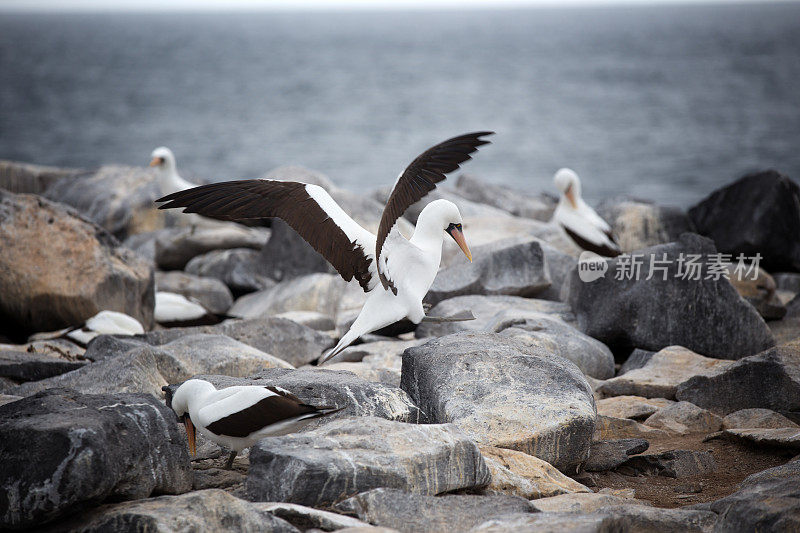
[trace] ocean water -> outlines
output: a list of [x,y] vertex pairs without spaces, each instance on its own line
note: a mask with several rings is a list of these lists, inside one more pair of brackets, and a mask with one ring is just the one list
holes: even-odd
[[533,191],[554,191],[550,178],[557,167],[570,166],[582,176],[585,197],[592,201],[625,194],[685,207],[748,171],[773,167],[800,181],[800,4],[767,5],[585,8],[442,12],[39,14],[0,13],[0,158],[88,168],[107,163],[147,165],[152,148],[164,144],[174,149],[182,175],[216,181],[257,176],[280,164],[299,164],[322,171],[346,188],[364,190],[392,183],[398,172],[427,146],[463,132],[487,129],[497,131],[493,144],[483,148],[465,169],[490,181]]

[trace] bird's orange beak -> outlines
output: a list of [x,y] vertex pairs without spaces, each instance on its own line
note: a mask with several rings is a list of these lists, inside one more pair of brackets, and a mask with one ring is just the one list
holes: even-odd
[[184,424],[186,429],[190,451],[193,457],[197,456],[196,455],[196,439],[195,428],[189,416],[187,414],[184,418]]
[[467,245],[460,225],[453,227],[447,230],[448,233],[458,245],[461,249],[470,262],[472,262],[472,256],[470,251]]
[[569,185],[566,191],[565,190],[565,195],[568,200],[574,209],[577,209],[577,205],[574,192],[573,191],[572,185]]
[[164,159],[160,157],[154,157],[151,161],[149,165],[151,167],[153,167],[161,165],[164,161]]

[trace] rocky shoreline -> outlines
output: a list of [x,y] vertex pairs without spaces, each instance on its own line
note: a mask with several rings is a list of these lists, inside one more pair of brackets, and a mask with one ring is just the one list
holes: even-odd
[[[800,188],[775,170],[744,176],[685,211],[630,198],[606,200],[597,210],[613,227],[625,255],[604,262],[604,275],[587,282],[578,247],[550,220],[556,201],[548,194],[525,194],[462,174],[421,201],[445,198],[458,204],[475,262],[467,265],[452,242],[443,249],[442,267],[426,299],[436,317],[471,311],[477,319],[466,322],[402,324],[368,335],[321,367],[316,362],[355,318],[365,299],[360,287],[346,284],[302,239],[280,221],[247,227],[231,223],[202,223],[153,208],[160,193],[149,169],[109,166],[94,170],[59,169],[0,160],[0,452],[0,529],[59,531],[488,531],[790,531],[800,526]],[[189,457],[185,432],[168,405],[176,385],[198,376],[220,387],[247,384],[283,386],[308,403],[345,408],[300,433],[264,439],[224,471],[225,450],[199,436],[197,458]],[[319,184],[366,229],[376,230],[387,190],[358,195],[336,187],[328,177],[300,167],[280,167],[265,176]],[[127,313],[145,326],[144,335],[97,337],[86,346],[42,333],[76,326],[103,309]],[[168,328],[155,322],[153,310],[156,289],[189,295],[221,318],[218,324]],[[399,223],[408,235],[422,206],[413,206]]]

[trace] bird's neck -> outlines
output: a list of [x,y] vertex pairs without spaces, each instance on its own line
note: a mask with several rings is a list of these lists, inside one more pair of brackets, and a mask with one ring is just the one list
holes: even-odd
[[444,235],[441,221],[431,214],[433,213],[423,211],[420,215],[417,222],[414,233],[410,240],[410,242],[419,248],[431,254],[436,254],[440,259]]

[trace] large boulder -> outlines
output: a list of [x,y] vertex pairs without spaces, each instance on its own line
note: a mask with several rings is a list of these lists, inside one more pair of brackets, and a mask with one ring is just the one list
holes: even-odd
[[516,450],[486,446],[481,446],[480,450],[490,471],[492,479],[491,484],[483,490],[488,494],[504,494],[517,496],[529,499],[534,499],[569,493],[584,492],[591,492],[588,488],[567,476],[563,474],[550,464],[538,458]]
[[233,223],[215,223],[206,227],[190,228],[176,228],[158,232],[155,241],[155,260],[158,267],[164,270],[179,270],[184,268],[191,259],[212,251],[244,248],[258,250],[266,243],[270,232],[261,228],[252,228]]
[[394,488],[422,494],[433,495],[456,490],[482,487],[490,482],[490,474],[476,445],[453,425],[427,425],[409,424],[372,417],[361,417],[334,420],[315,430],[286,436],[262,439],[250,451],[250,466],[246,486],[248,497],[255,501],[282,501],[314,506],[330,505],[345,498],[378,487]]
[[453,423],[481,444],[518,450],[543,459],[562,471],[575,468],[587,458],[595,421],[595,405],[591,388],[581,372],[573,363],[537,347],[533,347],[496,334],[463,332],[436,339],[417,347],[410,348],[404,353],[401,386],[432,423]]
[[676,241],[682,233],[694,231],[694,226],[685,212],[681,209],[674,207],[667,207],[641,201],[625,199],[616,201],[604,202],[598,209],[599,214],[609,223],[620,247],[623,252],[630,252],[660,244]]
[[156,290],[181,294],[189,298],[193,298],[202,304],[209,312],[217,314],[225,314],[233,303],[233,298],[230,290],[226,285],[216,278],[198,276],[178,271],[170,272],[155,272],[155,279]]
[[26,352],[14,350],[0,350],[0,376],[22,382],[40,380],[76,370],[88,363],[83,360],[69,360],[65,358],[31,352]]
[[699,233],[712,238],[720,251],[736,255],[755,256],[758,252],[762,257],[762,265],[769,271],[800,271],[800,187],[789,178],[774,169],[747,175],[727,186],[715,191],[688,211]]
[[458,296],[474,294],[483,295],[510,295],[530,297],[548,288],[551,284],[542,249],[538,241],[530,240],[521,244],[500,242],[493,245],[485,245],[475,250],[474,260],[470,263],[465,262],[451,266],[439,271],[425,298],[424,302],[434,305],[444,300]]
[[68,208],[36,196],[11,194],[0,190],[0,295],[0,313],[1,333],[16,337],[27,332],[50,331],[77,325],[103,310],[119,311],[134,317],[147,327],[153,323],[154,290],[152,268],[132,252],[119,246],[117,241],[105,231]]
[[678,400],[687,401],[704,408],[723,415],[746,408],[763,408],[781,412],[800,412],[800,339],[790,343],[784,344],[750,357],[744,358],[710,375],[701,375],[689,378],[677,387],[675,396]]
[[[636,348],[659,350],[667,346],[680,345],[703,355],[726,359],[736,359],[757,353],[775,344],[768,328],[756,310],[741,298],[727,279],[714,276],[709,257],[716,253],[712,241],[687,232],[678,241],[641,250],[635,256],[623,255],[606,261],[608,269],[603,277],[585,282],[580,279],[580,266],[570,275],[568,299],[582,331],[619,350]],[[690,270],[688,259],[698,255],[697,271]],[[636,263],[641,265],[638,276],[635,269]]]
[[333,319],[336,317],[340,300],[346,288],[347,283],[338,274],[316,273],[296,277],[261,291],[245,295],[238,299],[230,310],[229,315],[244,318],[261,318],[291,311],[317,311]]
[[266,275],[259,263],[260,252],[249,248],[234,248],[230,249],[215,250],[196,256],[187,263],[184,269],[187,273],[199,276],[215,278],[227,285],[234,295],[239,295],[270,288],[277,283]]
[[272,233],[270,238],[260,252],[257,259],[259,267],[259,272],[265,276],[278,281],[308,274],[321,272],[330,273],[335,272],[332,266],[286,223],[279,219],[273,219],[271,225]]
[[45,166],[6,160],[0,160],[0,188],[14,193],[35,194],[41,194],[59,180],[73,178],[85,173],[86,171],[78,169]]
[[185,439],[180,435],[174,413],[148,394],[85,395],[63,389],[54,389],[0,407],[0,488],[0,527],[20,529],[40,524],[109,499],[126,500],[144,498],[153,493],[178,494],[191,490],[192,477]]
[[72,178],[59,180],[44,191],[44,196],[51,200],[69,205],[122,240],[129,235],[161,228],[165,226],[166,214],[158,210],[154,201],[161,196],[155,174],[151,169],[138,167],[116,166],[101,166],[97,171]]
[[515,190],[505,186],[489,183],[469,174],[461,174],[456,181],[456,191],[465,198],[474,202],[490,205],[516,216],[544,221],[550,220],[555,209],[557,202],[555,197],[543,194],[537,195],[531,195],[523,191]]

